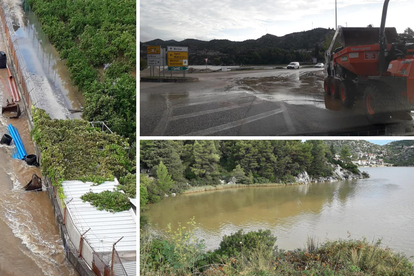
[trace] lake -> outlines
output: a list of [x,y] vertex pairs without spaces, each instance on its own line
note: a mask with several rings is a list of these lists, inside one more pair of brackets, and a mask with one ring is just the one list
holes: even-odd
[[205,240],[208,251],[217,248],[223,236],[228,235],[242,229],[246,232],[261,229],[269,229],[277,238],[276,244],[279,248],[288,250],[298,248],[305,248],[308,237],[314,238],[317,242],[321,243],[327,240],[348,239],[358,239],[366,237],[370,242],[382,238],[382,244],[410,256],[414,256],[414,183],[412,179],[414,174],[414,168],[399,168],[362,168],[371,175],[369,179],[289,186],[230,189],[226,190],[184,195],[167,198],[156,204],[150,205],[146,213],[149,217],[152,224],[161,229],[165,229],[170,222],[175,230],[179,222],[185,224],[194,216],[200,228],[196,233],[198,237]]

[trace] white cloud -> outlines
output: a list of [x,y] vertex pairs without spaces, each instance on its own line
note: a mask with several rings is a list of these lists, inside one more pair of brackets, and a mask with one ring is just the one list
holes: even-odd
[[[204,0],[191,0],[187,1],[169,0],[164,1],[158,0],[141,0],[140,5],[140,27],[141,35],[140,40],[144,42],[153,39],[160,38],[165,40],[174,39],[179,41],[188,38],[210,40],[214,38],[234,40],[238,41],[248,39],[255,39],[267,33],[278,35],[283,35],[290,32],[308,30],[312,28],[312,21],[314,27],[334,27],[334,0],[271,0],[254,1],[250,0],[243,1],[231,0],[212,1]],[[338,24],[345,25],[345,21],[350,26],[365,26],[371,23],[378,27],[380,20],[383,0],[338,0]],[[414,9],[414,4],[405,0],[397,0],[390,2],[389,15],[393,6],[400,11],[402,7]]]

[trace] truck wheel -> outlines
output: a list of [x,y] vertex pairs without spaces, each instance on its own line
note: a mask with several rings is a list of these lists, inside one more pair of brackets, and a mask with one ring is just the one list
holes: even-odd
[[338,79],[333,79],[331,82],[330,88],[331,92],[331,96],[336,99],[340,98],[340,82],[342,82]]
[[331,76],[327,76],[324,80],[324,88],[325,94],[330,95],[331,95],[331,82],[333,81],[333,77]]
[[351,108],[355,106],[356,99],[357,93],[357,88],[355,84],[351,81],[349,80],[344,80],[346,81],[341,81],[339,87],[339,94],[342,105],[347,108]]
[[374,124],[378,124],[387,122],[390,118],[390,114],[387,110],[387,103],[389,103],[386,90],[378,84],[373,84],[365,88],[364,95],[364,107],[365,113],[369,121]]

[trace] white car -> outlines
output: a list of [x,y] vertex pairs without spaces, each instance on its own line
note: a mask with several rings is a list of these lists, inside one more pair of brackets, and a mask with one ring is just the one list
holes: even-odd
[[291,62],[287,67],[287,69],[299,69],[300,67],[300,66],[299,62]]
[[318,68],[324,68],[324,64],[322,63],[318,63],[313,67]]

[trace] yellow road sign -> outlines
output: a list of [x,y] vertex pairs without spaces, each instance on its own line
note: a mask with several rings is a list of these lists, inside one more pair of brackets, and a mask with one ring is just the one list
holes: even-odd
[[186,59],[168,59],[168,66],[187,66],[188,64],[188,60]]
[[188,52],[168,52],[168,59],[188,59]]
[[161,46],[147,46],[147,54],[160,54],[161,52]]

